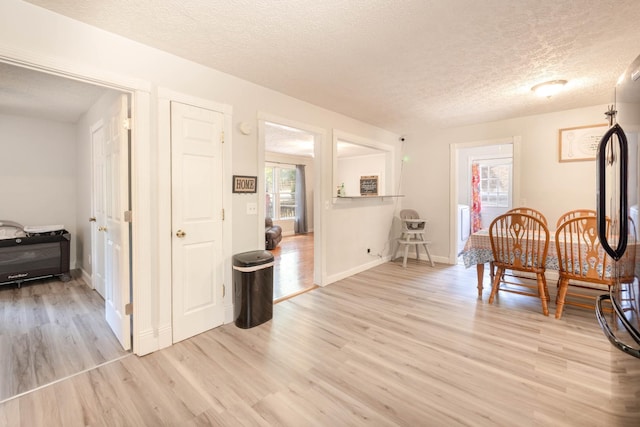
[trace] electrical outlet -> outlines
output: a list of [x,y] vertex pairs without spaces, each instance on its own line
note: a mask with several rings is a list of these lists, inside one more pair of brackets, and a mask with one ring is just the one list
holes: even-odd
[[256,215],[257,213],[257,203],[247,203],[247,214],[250,215]]

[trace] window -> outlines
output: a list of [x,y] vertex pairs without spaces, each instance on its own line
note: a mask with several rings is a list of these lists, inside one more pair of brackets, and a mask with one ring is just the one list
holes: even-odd
[[295,195],[296,181],[296,167],[293,165],[277,164],[279,165],[267,164],[265,168],[266,216],[275,220],[292,219],[296,217]]
[[506,208],[510,207],[510,195],[512,164],[511,159],[494,159],[479,162],[480,184],[481,206],[486,207],[497,207]]

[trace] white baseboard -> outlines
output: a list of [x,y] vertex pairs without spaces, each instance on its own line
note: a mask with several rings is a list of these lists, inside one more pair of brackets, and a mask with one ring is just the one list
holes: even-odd
[[224,308],[225,312],[224,313],[224,324],[226,324],[234,322],[234,305],[232,304],[230,305],[226,305]]
[[142,356],[172,345],[172,336],[171,325],[165,325],[157,330],[157,332],[151,329],[144,331],[140,333],[138,342],[134,342],[134,351],[137,356]]
[[[439,263],[451,265],[455,265],[455,263],[451,263],[449,260],[449,258],[440,256],[435,256],[431,255],[433,256],[431,257],[434,263]],[[427,259],[426,254],[423,256],[421,256],[421,260],[429,260]]]
[[343,272],[327,276],[327,280],[324,286],[346,278],[374,267],[382,264],[390,260],[390,256],[385,256],[387,257],[377,258],[367,263],[358,266]]
[[[392,260],[392,255],[387,255],[387,256],[380,258],[353,268],[343,272],[332,275],[327,277],[327,282],[324,284],[327,285],[356,274],[367,270],[376,266]],[[451,264],[448,258],[439,256],[432,256],[433,263]],[[428,259],[426,254],[421,254],[420,260],[428,263]]]
[[94,287],[92,283],[91,275],[81,268],[80,271],[80,275],[83,281],[92,289],[94,289]]

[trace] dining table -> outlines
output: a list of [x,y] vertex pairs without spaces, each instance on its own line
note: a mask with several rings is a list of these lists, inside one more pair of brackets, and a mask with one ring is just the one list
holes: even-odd
[[[477,280],[478,298],[482,297],[483,288],[484,268],[486,263],[490,263],[494,260],[491,247],[491,243],[488,229],[482,229],[471,234],[466,243],[463,250],[459,254],[463,259],[465,267],[468,268],[475,265],[477,270]],[[555,242],[555,231],[549,233],[549,243],[545,267],[546,270],[559,270],[557,250]]]
[[[463,250],[459,254],[462,258],[466,269],[475,265],[477,270],[477,281],[478,299],[482,298],[483,287],[484,269],[486,263],[490,263],[494,260],[492,251],[490,238],[488,229],[482,229],[471,234],[466,243]],[[549,231],[549,243],[545,265],[545,271],[559,271],[559,261],[556,244],[556,231]],[[636,275],[640,273],[640,258],[635,256],[640,249],[640,242],[634,237],[628,243],[625,259],[635,266]],[[607,264],[607,269],[604,277],[608,277],[612,274],[611,267],[614,261],[610,260]],[[598,251],[601,257],[608,257],[600,245]],[[579,237],[573,237],[572,240],[577,246]]]

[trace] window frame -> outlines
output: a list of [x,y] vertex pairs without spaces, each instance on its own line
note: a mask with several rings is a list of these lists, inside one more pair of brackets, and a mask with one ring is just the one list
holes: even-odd
[[[510,208],[512,204],[513,174],[513,163],[512,158],[475,159],[473,162],[478,164],[480,175],[480,183],[479,183],[481,203],[484,208]],[[508,184],[505,191],[499,191],[500,186],[495,184],[493,186],[495,190],[488,191],[484,190],[484,183],[488,183],[486,187],[491,187],[490,181],[499,181],[500,177],[490,176],[491,168],[507,167]],[[493,195],[494,202],[490,201]],[[482,177],[486,174],[486,178]]]
[[[272,218],[274,220],[291,220],[296,218],[296,213],[297,209],[295,188],[297,184],[295,172],[296,172],[296,165],[284,163],[265,162],[265,215]],[[282,170],[292,170],[294,174],[292,188],[293,186],[294,191],[282,191],[281,183],[281,174]],[[293,202],[293,216],[282,217],[282,194],[291,194],[291,199]],[[268,188],[267,169],[273,169],[272,178],[272,188]],[[271,197],[273,208],[273,217],[267,204],[268,197]]]

